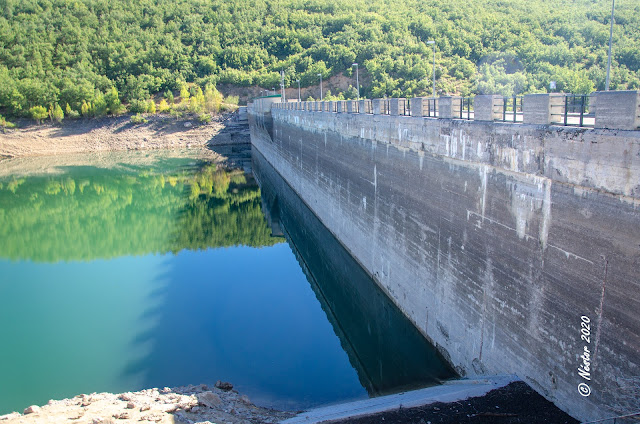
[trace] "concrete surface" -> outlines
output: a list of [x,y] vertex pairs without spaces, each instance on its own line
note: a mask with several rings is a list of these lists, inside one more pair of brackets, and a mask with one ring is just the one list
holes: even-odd
[[640,128],[640,91],[632,91],[617,91],[599,92],[595,93],[595,98],[598,106],[596,112],[595,128],[603,128],[633,130]]
[[282,421],[281,424],[314,424],[355,417],[368,415],[391,410],[396,410],[400,407],[407,408],[416,407],[438,402],[453,402],[483,395],[492,390],[506,386],[518,378],[514,376],[495,376],[481,379],[469,380],[459,380],[447,382],[440,386],[352,402],[336,405],[332,405],[303,412],[295,417]]

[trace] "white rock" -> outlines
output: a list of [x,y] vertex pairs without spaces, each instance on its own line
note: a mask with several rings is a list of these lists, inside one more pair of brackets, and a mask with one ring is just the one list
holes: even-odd
[[12,412],[12,413],[0,416],[0,421],[2,421],[17,418],[21,416],[22,415],[17,412]]
[[25,409],[24,412],[25,415],[33,413],[38,413],[40,410],[39,406],[33,405]]

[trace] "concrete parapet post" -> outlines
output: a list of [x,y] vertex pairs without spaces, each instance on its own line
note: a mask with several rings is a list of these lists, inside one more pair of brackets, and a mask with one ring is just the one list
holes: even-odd
[[589,96],[589,104],[588,111],[589,115],[591,115],[595,116],[597,109],[597,92],[592,92]]
[[265,113],[270,111],[273,103],[279,102],[279,98],[271,97],[264,97],[262,98],[255,99],[254,104],[254,110],[259,113]]
[[357,107],[356,101],[350,100],[348,101],[346,101],[346,112],[349,113],[356,113]]
[[493,121],[502,118],[502,111],[504,104],[503,96],[497,95],[476,95],[474,99],[474,120],[481,121]]
[[445,96],[439,98],[438,101],[439,117],[447,119],[459,118],[459,112],[461,107],[462,97],[456,96]]
[[619,91],[597,92],[596,97],[597,107],[595,115],[595,128],[621,129],[624,130],[635,130],[640,129],[640,91],[630,90],[626,91]]
[[359,113],[364,114],[366,113],[366,100],[360,100],[358,105],[358,109]]
[[411,98],[410,103],[410,110],[411,116],[418,117],[422,117],[426,116],[425,111],[427,103],[427,98],[415,97],[416,98]]
[[373,99],[371,100],[372,108],[372,113],[375,115],[379,115],[383,113],[383,99]]
[[404,114],[404,107],[403,107],[406,101],[406,98],[392,98],[390,99],[389,100],[389,114],[395,116]]
[[337,107],[336,109],[337,113],[345,113],[346,111],[345,101],[337,101],[336,103]]
[[552,93],[550,94],[533,94],[525,95],[523,99],[523,123],[528,124],[550,125],[549,124],[562,122],[564,111],[564,101],[565,95],[561,93]]

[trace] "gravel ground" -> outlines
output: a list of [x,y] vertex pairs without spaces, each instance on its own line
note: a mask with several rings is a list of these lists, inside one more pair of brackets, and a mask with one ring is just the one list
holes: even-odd
[[525,382],[514,382],[502,388],[494,390],[483,396],[450,403],[436,403],[420,407],[396,410],[364,417],[339,421],[334,423],[369,424],[450,424],[467,423],[472,424],[514,424],[518,423],[535,424],[541,423],[566,424],[579,423],[533,390]]

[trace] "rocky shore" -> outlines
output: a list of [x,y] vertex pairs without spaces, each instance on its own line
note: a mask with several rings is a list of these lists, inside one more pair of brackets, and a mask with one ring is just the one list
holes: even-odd
[[291,417],[296,413],[263,408],[253,404],[248,397],[237,392],[230,383],[218,381],[213,388],[204,385],[157,389],[157,388],[119,394],[105,393],[82,394],[70,399],[48,401],[47,405],[39,407],[34,405],[26,408],[22,414],[15,412],[0,417],[0,424],[74,423],[85,424],[152,423],[167,424],[192,424],[196,423],[237,424],[275,423]]

